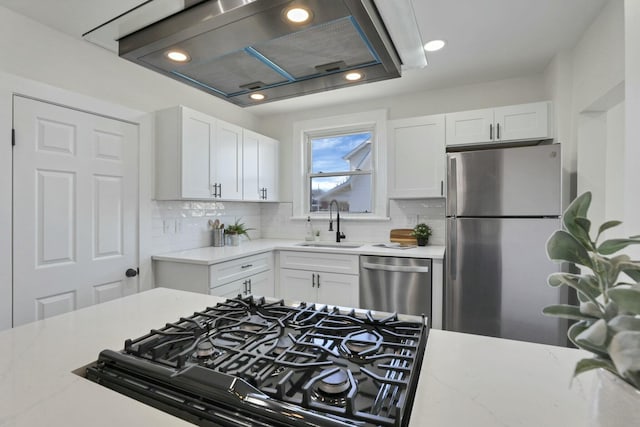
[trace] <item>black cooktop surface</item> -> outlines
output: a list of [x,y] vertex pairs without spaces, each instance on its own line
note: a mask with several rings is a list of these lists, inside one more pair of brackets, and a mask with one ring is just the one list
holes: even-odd
[[199,425],[230,425],[264,426],[285,425],[320,426],[360,425],[365,426],[407,426],[428,333],[424,318],[403,316],[304,304],[289,306],[282,301],[238,297],[177,320],[136,339],[127,339],[122,351],[104,350],[95,365],[88,368],[87,378]]

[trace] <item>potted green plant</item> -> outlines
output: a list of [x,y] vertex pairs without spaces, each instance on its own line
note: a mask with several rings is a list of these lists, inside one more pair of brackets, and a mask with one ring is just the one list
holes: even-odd
[[253,228],[247,228],[244,223],[240,222],[241,218],[237,218],[235,223],[228,226],[225,230],[225,234],[229,236],[231,246],[238,246],[240,241],[240,237],[244,235],[250,240],[250,237],[247,231],[254,230]]
[[419,246],[425,246],[428,242],[429,237],[432,233],[432,229],[424,223],[420,223],[415,226],[411,235],[416,237],[418,247]]
[[[578,347],[593,353],[594,357],[580,360],[575,367],[574,376],[600,367],[598,376],[600,395],[596,396],[595,424],[611,427],[621,425],[638,425],[638,409],[640,405],[640,283],[640,263],[632,261],[628,255],[611,256],[630,245],[640,244],[640,236],[611,239],[601,241],[602,233],[621,224],[621,221],[607,221],[599,227],[593,240],[591,236],[591,223],[587,217],[592,195],[589,191],[574,200],[563,215],[563,222],[566,229],[554,232],[547,242],[547,252],[550,259],[559,262],[568,262],[583,267],[580,274],[562,272],[549,275],[548,284],[553,287],[568,286],[577,291],[578,305],[555,305],[544,308],[545,314],[577,321],[568,329],[568,337]],[[626,409],[622,408],[625,401],[629,403]],[[606,402],[613,403],[613,407]]]

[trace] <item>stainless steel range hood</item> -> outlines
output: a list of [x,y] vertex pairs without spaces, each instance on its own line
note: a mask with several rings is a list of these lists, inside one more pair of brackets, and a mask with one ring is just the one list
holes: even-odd
[[[241,106],[248,106],[400,76],[400,60],[372,0],[211,0],[200,3],[124,37],[119,40],[119,56]],[[310,20],[302,25],[289,22],[285,16],[287,11],[294,6],[303,8],[310,12]],[[187,62],[174,62],[167,55],[171,50],[186,54]],[[359,72],[364,77],[356,81],[346,80],[346,74]],[[264,100],[258,101],[250,98],[255,93],[263,94]]]

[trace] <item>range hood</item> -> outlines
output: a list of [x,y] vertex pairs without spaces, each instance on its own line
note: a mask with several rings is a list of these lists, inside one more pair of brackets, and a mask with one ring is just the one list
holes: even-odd
[[[241,106],[248,106],[400,76],[400,59],[372,0],[212,0],[199,3],[119,39],[119,56]],[[309,14],[308,21],[296,24],[287,20],[287,12],[293,7],[305,9]],[[186,61],[178,62],[169,58],[169,52],[179,52]],[[352,79],[359,74],[361,79],[347,80],[348,73]]]

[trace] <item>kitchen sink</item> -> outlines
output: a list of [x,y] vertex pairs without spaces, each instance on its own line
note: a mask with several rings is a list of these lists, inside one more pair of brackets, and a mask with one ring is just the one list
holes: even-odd
[[302,242],[295,245],[300,246],[309,247],[328,248],[358,248],[362,246],[362,244],[355,243],[333,242]]

